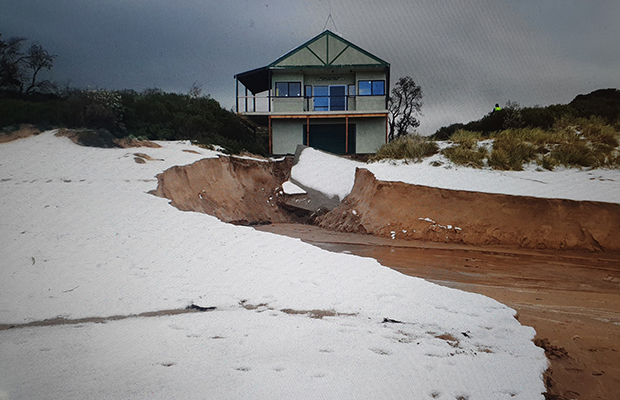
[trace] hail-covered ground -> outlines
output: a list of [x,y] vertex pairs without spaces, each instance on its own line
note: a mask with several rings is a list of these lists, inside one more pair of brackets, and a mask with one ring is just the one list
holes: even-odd
[[[294,239],[227,224],[205,214],[178,211],[165,200],[146,193],[156,187],[155,175],[172,166],[186,164],[218,154],[183,142],[161,143],[162,148],[120,149],[86,148],[49,133],[0,145],[0,324],[17,326],[0,331],[0,399],[388,399],[543,399],[543,373],[547,366],[543,350],[533,345],[534,329],[520,325],[513,310],[489,298],[444,287],[398,273],[369,258],[327,252]],[[193,304],[211,311],[171,315],[143,313],[181,309]],[[23,325],[55,318],[74,324]],[[135,152],[145,153],[152,159],[142,164],[134,162]],[[409,166],[375,165],[402,174]],[[325,186],[334,185],[330,174],[319,175]],[[373,170],[384,180],[389,173]],[[330,158],[333,172],[338,160]]]
[[[487,168],[479,169],[457,166],[439,153],[418,163],[402,161],[384,161],[372,163],[362,163],[340,158],[308,147],[301,152],[298,163],[293,167],[291,177],[306,186],[323,192],[331,196],[338,196],[341,200],[349,194],[353,186],[356,168],[364,168],[373,173],[377,179],[385,181],[398,181],[406,183],[457,190],[548,198],[557,198],[581,201],[592,201],[620,203],[620,169],[583,169],[558,167],[553,171],[545,170],[533,163],[524,166],[524,171],[500,171]],[[441,147],[447,146],[447,142],[440,142]]]

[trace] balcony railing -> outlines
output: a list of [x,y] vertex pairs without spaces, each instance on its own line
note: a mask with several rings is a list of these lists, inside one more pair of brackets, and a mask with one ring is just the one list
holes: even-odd
[[369,111],[382,111],[386,110],[385,96],[366,96],[352,95],[342,96],[280,97],[265,93],[256,95],[237,96],[236,107],[236,111],[243,114],[262,113],[285,113],[308,112]]

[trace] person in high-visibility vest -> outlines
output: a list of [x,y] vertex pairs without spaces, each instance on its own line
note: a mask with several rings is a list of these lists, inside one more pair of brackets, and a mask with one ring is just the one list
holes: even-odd
[[500,111],[503,109],[498,105],[500,104],[495,104],[494,110],[495,112]]

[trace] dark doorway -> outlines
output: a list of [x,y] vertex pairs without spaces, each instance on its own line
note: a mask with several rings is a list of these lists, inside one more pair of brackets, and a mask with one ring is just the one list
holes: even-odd
[[303,124],[303,144],[314,148],[337,154],[352,154],[356,152],[356,133],[355,124],[348,124],[348,153],[346,147],[346,124],[310,124],[310,129],[309,134],[311,143],[307,144],[307,125]]

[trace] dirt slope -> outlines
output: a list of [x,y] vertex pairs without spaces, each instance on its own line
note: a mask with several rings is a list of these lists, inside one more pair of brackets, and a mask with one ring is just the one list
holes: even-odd
[[223,156],[219,158],[203,159],[186,166],[175,166],[158,175],[158,188],[151,193],[171,200],[172,205],[184,211],[196,211],[210,214],[226,222],[245,225],[261,224],[279,222],[295,222],[294,216],[281,208],[281,184],[288,179],[291,167],[289,159],[277,162],[252,160],[252,159]]
[[516,245],[526,248],[600,251],[609,250],[620,251],[620,205],[611,203],[549,199],[450,190],[393,182],[378,181],[371,172],[358,168],[352,193],[339,206],[318,220],[321,227],[346,232],[367,233],[384,237],[393,237],[409,240],[419,240],[476,245],[500,244],[505,245]]

